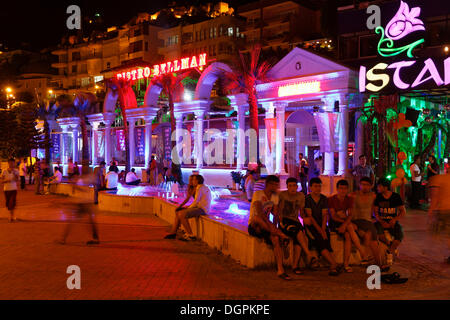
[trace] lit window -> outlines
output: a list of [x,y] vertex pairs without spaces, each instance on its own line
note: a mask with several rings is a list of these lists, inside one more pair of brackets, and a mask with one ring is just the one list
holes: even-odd
[[228,36],[233,36],[233,29],[234,28],[230,27],[228,29]]

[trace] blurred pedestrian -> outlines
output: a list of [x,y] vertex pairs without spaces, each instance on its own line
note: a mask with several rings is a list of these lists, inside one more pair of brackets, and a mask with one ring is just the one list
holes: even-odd
[[94,204],[98,204],[98,192],[104,188],[105,187],[104,170],[106,164],[105,161],[102,161],[99,166],[97,166],[94,170],[92,183],[94,186]]
[[14,214],[14,210],[16,205],[17,189],[17,185],[20,176],[19,172],[15,167],[15,159],[8,159],[8,168],[3,171],[1,175],[1,181],[3,184],[4,195],[5,195],[6,206],[10,214],[9,221],[10,222],[16,221],[16,218]]
[[69,180],[71,180],[74,174],[74,169],[75,167],[72,159],[70,158],[69,157],[68,166],[68,176]]
[[20,184],[21,190],[24,190],[25,188],[26,177],[27,171],[26,159],[24,157],[20,163],[19,168],[20,180]]
[[36,161],[34,165],[34,171],[35,189],[35,193],[38,195],[42,194],[43,190],[43,170],[41,166],[41,162],[39,158],[36,158]]
[[[73,208],[74,208],[72,217],[69,220],[65,228],[61,239],[56,242],[60,244],[65,244],[69,234],[75,222],[78,222],[87,216],[91,230],[92,234],[92,239],[86,242],[87,245],[95,244],[99,244],[99,239],[98,230],[95,219],[95,215],[94,213],[95,209],[92,203],[86,201],[82,199],[74,199]],[[81,189],[78,184],[85,185],[89,186],[89,185],[97,183],[98,176],[94,173],[82,175],[77,184],[72,184],[73,192],[77,189]],[[101,167],[96,167],[96,169],[99,168],[98,172],[102,172]],[[105,164],[103,161],[99,166],[104,166]]]
[[[448,237],[448,245],[450,250],[450,179],[450,170],[445,174],[433,176],[429,185],[431,192],[431,203],[429,209],[429,226],[434,235],[442,235]],[[446,263],[450,264],[450,253],[446,259]]]
[[156,184],[157,170],[157,166],[156,161],[154,156],[152,154],[149,169],[149,179],[150,185],[154,185]]
[[420,155],[415,155],[414,157],[414,161],[411,165],[410,167],[411,179],[411,186],[410,207],[415,209],[420,208],[420,204],[419,201],[423,198],[422,195],[422,184],[421,186],[422,177],[424,176],[424,172],[420,170],[420,165],[421,159]]

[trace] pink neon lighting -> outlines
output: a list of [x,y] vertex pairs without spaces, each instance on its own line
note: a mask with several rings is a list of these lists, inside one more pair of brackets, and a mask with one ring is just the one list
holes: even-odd
[[133,69],[125,72],[118,73],[114,76],[118,79],[133,80],[151,77],[151,75],[156,76],[172,72],[177,72],[183,70],[199,67],[205,66],[207,62],[207,53],[203,53],[196,56],[188,57],[155,65],[150,69],[149,67]]
[[420,7],[415,7],[410,10],[408,4],[402,1],[401,2],[400,7],[395,15],[389,22],[386,26],[386,36],[393,40],[397,40],[402,38],[408,34],[420,30],[425,30],[424,24],[418,17],[421,11]]
[[321,88],[320,83],[319,81],[305,81],[301,82],[297,82],[297,83],[280,86],[278,88],[278,97],[290,96],[297,95],[320,92]]
[[387,67],[390,68],[395,68],[395,70],[393,78],[394,83],[397,87],[401,89],[405,89],[409,88],[410,84],[408,84],[402,81],[400,77],[400,69],[403,67],[407,67],[412,65],[416,62],[414,61],[401,61],[399,62],[393,63]]

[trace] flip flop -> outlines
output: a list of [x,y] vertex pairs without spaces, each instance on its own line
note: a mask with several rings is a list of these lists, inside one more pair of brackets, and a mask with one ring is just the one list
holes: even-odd
[[349,266],[345,267],[344,268],[344,272],[347,273],[353,273],[353,269]]
[[293,270],[294,274],[299,275],[300,275],[304,274],[303,270],[299,269],[301,268],[296,268],[294,269]]
[[391,274],[382,275],[381,278],[382,282],[389,284],[400,284],[404,283],[408,281],[408,278],[400,278],[400,274],[396,272],[395,272]]
[[278,275],[278,277],[284,280],[285,280],[289,281],[293,279],[286,273],[281,273],[283,274]]
[[308,268],[311,270],[315,270],[319,267],[318,265],[318,261],[316,257],[312,257],[310,261],[309,260]]

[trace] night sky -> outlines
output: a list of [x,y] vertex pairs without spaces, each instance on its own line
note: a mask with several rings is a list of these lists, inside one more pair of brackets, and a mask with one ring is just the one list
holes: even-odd
[[[81,9],[81,14],[92,16],[96,13],[100,13],[103,18],[106,26],[120,25],[126,23],[135,15],[139,12],[155,12],[165,7],[169,1],[159,0],[125,0],[121,1],[113,0],[80,0],[42,1],[32,1],[8,0],[6,1],[1,1],[0,14],[0,42],[12,49],[22,48],[32,50],[39,50],[51,46],[57,45],[60,41],[62,36],[68,31],[66,27],[66,21],[70,14],[65,14],[68,6],[74,4],[79,5]],[[230,5],[241,4],[252,2],[251,0],[227,1]],[[198,1],[184,1],[193,4],[212,2],[219,2],[217,1]]]

